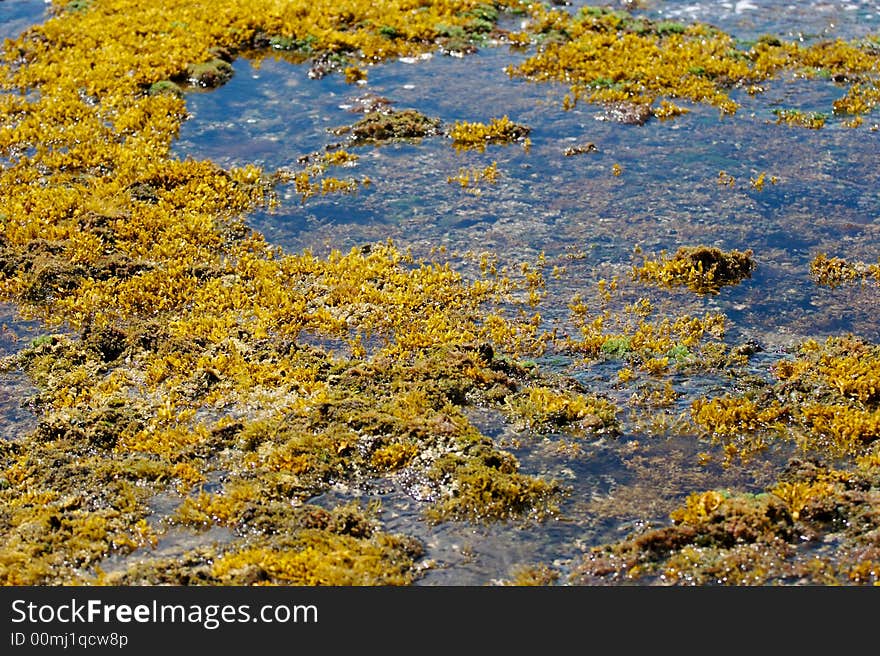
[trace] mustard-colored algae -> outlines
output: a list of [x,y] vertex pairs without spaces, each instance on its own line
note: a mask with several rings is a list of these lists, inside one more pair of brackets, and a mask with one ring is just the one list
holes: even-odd
[[[876,49],[862,43],[824,42],[807,46],[766,38],[745,49],[711,26],[648,21],[623,12],[587,7],[575,14],[512,0],[493,2],[298,2],[225,0],[211,5],[123,0],[55,1],[52,18],[4,44],[0,68],[0,199],[0,297],[45,327],[45,334],[2,362],[3,369],[25,371],[38,389],[29,403],[38,417],[35,430],[0,441],[0,581],[4,584],[185,584],[406,585],[418,578],[423,547],[410,537],[385,533],[374,509],[345,505],[321,509],[309,501],[334,486],[352,489],[377,478],[394,477],[423,503],[428,522],[542,519],[555,516],[565,489],[557,480],[521,472],[518,459],[475,428],[464,409],[473,404],[494,410],[520,431],[614,435],[619,423],[617,404],[516,362],[541,356],[550,345],[590,362],[620,360],[619,385],[678,372],[740,366],[748,356],[726,349],[723,314],[659,314],[646,296],[614,311],[617,280],[600,281],[594,299],[579,295],[570,302],[572,334],[544,332],[538,307],[545,295],[544,260],[504,265],[483,256],[478,275],[467,277],[442,259],[425,261],[387,241],[329,254],[284,253],[247,225],[248,212],[275,204],[275,184],[292,179],[304,202],[317,193],[354,193],[370,181],[326,175],[330,168],[356,165],[358,156],[345,148],[442,135],[441,119],[377,106],[338,134],[351,140],[303,162],[299,171],[266,172],[252,165],[226,170],[208,161],[178,160],[169,151],[186,116],[186,91],[220,87],[234,75],[234,58],[282,55],[309,66],[310,77],[338,74],[350,85],[368,80],[370,66],[434,51],[468,54],[491,39],[534,51],[511,75],[569,83],[568,107],[583,99],[602,104],[614,120],[637,124],[687,113],[677,102],[708,103],[728,115],[738,108],[726,91],[789,71],[844,80],[850,87],[832,111],[852,121],[876,106]],[[700,399],[690,408],[694,424],[740,457],[779,435],[859,462],[856,471],[798,468],[761,496],[696,493],[671,518],[674,526],[598,552],[573,580],[656,577],[663,581],[758,583],[808,576],[821,581],[877,582],[875,548],[855,531],[875,531],[878,347],[851,337],[805,343],[793,359],[775,367],[776,381],[750,394]],[[487,124],[459,122],[445,133],[458,149],[528,141],[529,128],[504,116]],[[853,545],[840,561],[788,565],[787,556],[805,530],[816,533],[847,525]],[[222,544],[192,548],[178,559],[150,558],[170,526],[195,532],[221,526],[231,536]],[[699,270],[709,287],[742,278],[712,268],[722,257]],[[542,568],[522,570],[517,580],[547,584],[559,578]],[[496,28],[505,11],[525,17],[521,33]],[[168,494],[177,500],[174,510],[157,516],[154,502]],[[781,122],[820,127],[794,113],[778,114]],[[104,565],[126,555],[137,558],[109,571]],[[673,403],[675,390],[657,395],[654,405]],[[737,273],[752,268],[737,257]]]
[[822,127],[829,115],[856,116],[871,112],[876,105],[877,87],[876,49],[871,41],[825,40],[805,45],[796,41],[784,42],[774,37],[762,37],[746,49],[732,37],[709,25],[655,21],[620,10],[586,5],[573,14],[558,8],[536,6],[525,31],[537,45],[537,51],[524,62],[507,68],[510,75],[536,81],[559,81],[569,86],[562,105],[569,109],[582,100],[608,107],[610,119],[641,125],[652,115],[665,120],[683,112],[676,101],[707,104],[718,108],[722,115],[735,114],[740,106],[730,95],[732,87],[747,87],[754,95],[763,91],[760,83],[789,71],[809,78],[823,75],[850,85],[845,94],[826,112],[809,112],[793,108],[779,109],[775,115],[778,123],[815,128]]
[[[208,162],[174,160],[168,150],[186,113],[182,88],[223,85],[231,73],[229,58],[261,48],[303,50],[329,66],[361,66],[434,49],[442,35],[459,28],[466,39],[484,33],[497,13],[482,11],[479,3],[424,4],[412,12],[395,4],[224,3],[207,12],[189,3],[93,2],[86,5],[58,3],[56,16],[5,45],[0,150],[10,163],[2,172],[2,297],[17,302],[23,313],[64,331],[42,339],[5,364],[28,372],[42,391],[34,402],[42,416],[35,434],[21,436],[4,450],[4,583],[89,581],[102,558],[147,546],[157,538],[147,524],[150,497],[171,488],[184,497],[171,522],[295,536],[291,545],[227,545],[211,576],[218,584],[238,581],[233,573],[253,562],[266,572],[265,581],[290,583],[408,582],[412,577],[412,549],[398,559],[395,541],[379,533],[322,538],[308,521],[285,510],[321,491],[339,476],[348,481],[412,468],[434,492],[439,515],[508,516],[548,502],[555,485],[517,473],[517,463],[471,427],[458,409],[469,390],[514,386],[471,346],[489,341],[513,355],[530,344],[536,329],[482,308],[519,285],[508,278],[468,282],[445,264],[416,261],[390,244],[319,257],[281,253],[243,223],[247,210],[273,204],[273,177],[252,166],[226,171]],[[339,149],[305,165],[293,178],[304,199],[318,192],[351,191],[348,183],[324,175],[327,168],[356,161]],[[34,460],[44,450],[47,458],[85,453],[86,479],[48,475]],[[367,115],[363,138],[410,137],[413,130],[375,128]],[[467,492],[478,480],[495,476],[504,481],[490,499]],[[353,571],[315,566],[349,553]],[[221,469],[227,472],[219,491],[199,491]],[[400,112],[382,119],[415,121],[418,116]],[[100,476],[119,477],[131,484],[104,485]],[[375,363],[395,361],[390,371]],[[437,126],[429,119],[420,134]]]
[[749,278],[756,267],[752,251],[743,252],[736,250],[725,252],[718,248],[701,246],[693,247],[681,246],[670,256],[662,252],[659,260],[645,259],[642,265],[633,269],[633,276],[641,280],[654,282],[665,287],[684,286],[698,293],[718,293],[721,286],[737,284],[744,279]]

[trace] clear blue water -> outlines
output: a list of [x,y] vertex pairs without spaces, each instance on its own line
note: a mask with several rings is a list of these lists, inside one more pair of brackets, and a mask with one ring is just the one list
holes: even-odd
[[[544,319],[565,323],[566,303],[576,291],[587,295],[598,278],[628,277],[636,245],[649,254],[696,244],[753,250],[758,266],[753,277],[714,296],[657,292],[659,312],[724,312],[730,321],[730,341],[753,339],[765,346],[755,365],[759,372],[801,338],[853,332],[872,340],[880,339],[878,288],[821,289],[809,279],[809,263],[817,251],[873,263],[880,255],[880,192],[877,115],[855,130],[832,118],[822,131],[773,125],[773,109],[781,106],[827,112],[844,89],[825,81],[775,80],[759,96],[736,95],[743,108],[734,116],[721,117],[715,108],[689,105],[690,113],[672,120],[629,126],[602,120],[602,110],[585,104],[564,112],[562,86],[511,79],[504,69],[527,56],[498,45],[463,58],[438,55],[413,62],[395,61],[371,67],[366,84],[347,85],[338,74],[311,80],[307,67],[271,58],[258,62],[237,59],[233,79],[219,90],[188,94],[189,113],[173,150],[179,157],[208,158],[225,167],[255,163],[267,169],[298,169],[298,159],[340,141],[328,130],[355,122],[361,116],[350,109],[367,92],[389,99],[397,109],[414,108],[451,126],[456,120],[484,121],[505,115],[532,128],[529,150],[518,144],[490,146],[483,152],[455,152],[446,136],[428,137],[417,143],[347,147],[360,157],[354,167],[328,172],[338,177],[370,178],[372,184],[352,195],[315,196],[303,202],[292,185],[280,187],[281,207],[249,216],[252,225],[291,253],[307,248],[320,253],[388,239],[425,257],[440,244],[451,252],[490,251],[513,263],[545,253],[549,265],[566,265],[566,276],[549,280]],[[581,444],[581,451],[560,455],[561,437],[524,439],[489,411],[473,409],[474,424],[519,456],[525,471],[554,476],[572,487],[561,517],[538,526],[501,523],[488,526],[448,523],[430,527],[420,521],[420,505],[390,481],[378,481],[373,489],[330,493],[316,502],[332,504],[355,495],[382,500],[386,528],[420,536],[438,565],[420,582],[425,585],[482,584],[508,576],[513,566],[537,561],[564,567],[592,545],[620,538],[637,526],[662,521],[689,491],[719,486],[751,491],[776,478],[786,447],[747,467],[696,466],[696,453],[711,449],[691,436],[628,426],[623,438]],[[785,39],[854,38],[879,32],[880,2],[789,2],[756,0],[736,2],[640,2],[641,11],[654,18],[710,23],[744,40],[771,33]],[[8,0],[0,5],[0,34],[10,34],[43,17],[44,2]],[[569,374],[614,397],[614,368],[607,365],[586,367],[558,358],[543,365]],[[446,181],[463,169],[482,168],[496,161],[500,180],[474,194]],[[728,383],[705,376],[679,380],[679,410],[700,394],[722,391]],[[763,172],[779,181],[756,191],[747,181]],[[566,158],[565,148],[590,141],[595,152]],[[721,170],[737,179],[733,188],[717,184]],[[643,443],[637,456],[626,448],[634,439]]]
[[32,25],[38,24],[49,17],[50,4],[44,0],[0,0],[0,39],[13,38]]

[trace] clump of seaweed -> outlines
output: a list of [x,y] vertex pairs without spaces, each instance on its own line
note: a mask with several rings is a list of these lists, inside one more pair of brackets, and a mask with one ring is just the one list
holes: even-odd
[[412,538],[380,532],[373,515],[375,510],[346,505],[329,510],[306,504],[296,507],[291,514],[297,518],[283,533],[253,535],[246,545],[225,545],[192,549],[175,558],[157,558],[134,563],[110,572],[101,572],[96,581],[103,585],[407,585],[418,575],[414,564],[423,554],[423,546]]
[[[728,93],[732,87],[744,87],[752,94],[764,92],[761,82],[789,71],[810,79],[820,74],[850,85],[846,95],[834,102],[835,115],[859,115],[872,111],[878,102],[877,49],[869,42],[820,41],[805,45],[768,36],[757,39],[746,51],[732,37],[709,25],[656,21],[611,8],[583,7],[575,13],[539,4],[530,10],[530,22],[526,29],[537,51],[522,63],[508,68],[509,75],[536,81],[554,81],[566,84],[569,90],[563,99],[562,107],[569,110],[582,100],[605,107],[605,118],[640,125],[653,116],[666,120],[684,112],[670,102],[679,99],[716,106],[724,114],[734,114],[740,106]],[[823,127],[828,114],[785,109],[777,111],[777,122],[812,128]]]
[[777,382],[743,395],[728,394],[713,398],[699,398],[692,403],[691,414],[697,426],[708,435],[726,445],[730,456],[746,457],[765,446],[770,439],[794,441],[806,452],[855,457],[865,453],[880,437],[880,347],[852,336],[828,338],[823,344],[808,339],[800,345],[795,358],[778,362],[772,369]]
[[853,115],[858,118],[865,114],[872,112],[880,101],[880,89],[873,85],[867,84],[856,83],[849,88],[844,96],[834,101],[833,106],[833,110],[834,114],[846,115]]
[[461,188],[471,193],[480,194],[479,182],[485,182],[489,184],[495,184],[498,179],[498,174],[497,162],[493,161],[490,165],[480,168],[460,168],[456,176],[447,176],[447,182],[451,184],[457,182]]
[[383,3],[372,3],[359,0],[342,8],[324,3],[292,2],[280,8],[268,1],[234,6],[240,11],[230,17],[234,45],[255,60],[268,56],[280,56],[296,63],[309,63],[309,77],[318,79],[333,74],[343,74],[348,83],[355,83],[367,77],[369,67],[379,62],[402,57],[416,57],[428,52],[439,52],[446,55],[463,56],[471,54],[490,39],[504,39],[508,33],[496,25],[503,14],[522,10],[521,0],[501,0],[490,3],[479,0],[433,3],[411,11]]
[[[728,349],[723,342],[726,321],[723,314],[707,313],[702,316],[683,315],[677,316],[659,316],[651,300],[643,295],[626,304],[620,311],[612,312],[608,309],[609,304],[624,294],[617,278],[610,280],[600,279],[596,286],[596,299],[588,299],[578,293],[569,304],[571,320],[577,334],[563,337],[559,342],[560,348],[579,354],[587,360],[620,360],[652,376],[661,375],[671,370],[685,370],[690,367],[725,368],[742,364],[744,357]],[[625,367],[624,377],[627,381],[634,376],[630,367]]]
[[567,157],[589,153],[593,153],[598,151],[598,149],[594,143],[588,142],[589,143],[580,144],[568,147],[562,153]]
[[601,433],[606,431],[613,432],[619,429],[617,417],[619,408],[606,399],[569,390],[557,391],[541,386],[531,386],[505,398],[506,412],[514,418],[514,424],[521,429],[540,434],[548,433],[571,427],[585,431]]
[[230,80],[234,74],[234,70],[228,58],[214,57],[216,58],[201,63],[188,65],[183,73],[171,80],[175,82],[183,82],[187,85],[211,89],[221,86]]
[[773,112],[776,117],[775,124],[781,124],[797,126],[812,129],[818,129],[824,126],[828,118],[827,114],[819,112],[807,112],[795,109],[774,109]]
[[770,184],[774,185],[778,183],[778,178],[772,175],[768,178],[765,172],[760,172],[756,177],[750,177],[749,181],[752,188],[758,191],[763,191],[766,183],[769,179]]
[[478,122],[456,121],[449,131],[449,136],[452,140],[453,146],[458,150],[474,150],[483,151],[488,144],[508,144],[526,139],[530,131],[530,127],[513,122],[506,114],[500,118],[492,118],[488,124]]
[[710,293],[717,294],[722,286],[734,285],[750,277],[756,266],[751,250],[743,251],[734,250],[724,251],[716,247],[698,246],[682,246],[670,257],[664,251],[658,261],[646,258],[642,265],[633,269],[633,279],[653,282],[666,287],[684,286],[698,293]]
[[684,107],[678,105],[665,99],[661,99],[658,107],[655,107],[652,112],[655,117],[661,120],[668,120],[688,113],[691,111]]
[[441,120],[429,117],[413,109],[389,110],[369,112],[353,125],[332,129],[331,132],[336,135],[347,135],[351,145],[378,144],[385,142],[407,140],[417,140],[422,138],[441,134]]
[[548,566],[544,565],[527,565],[523,564],[512,568],[510,578],[497,583],[500,585],[521,587],[528,586],[546,586],[555,585],[559,582],[561,575],[559,571]]
[[559,511],[558,506],[563,490],[559,482],[519,473],[517,459],[511,454],[480,449],[466,457],[455,453],[449,453],[439,458],[428,474],[430,482],[450,490],[445,495],[426,510],[426,517],[433,522],[449,520],[484,522],[528,518],[543,520]]
[[300,171],[291,171],[285,168],[277,170],[273,176],[274,181],[283,183],[293,181],[295,188],[303,203],[316,194],[325,195],[332,193],[356,193],[360,188],[367,187],[372,183],[368,176],[361,179],[350,178],[343,180],[335,177],[323,175],[331,167],[354,167],[360,157],[343,149],[339,149],[334,151],[303,156],[298,161],[305,166]]
[[829,257],[824,253],[816,253],[810,264],[810,277],[816,284],[833,288],[856,283],[864,283],[872,281],[880,285],[880,257],[875,265],[861,262],[854,262],[838,257]]
[[606,120],[628,125],[643,125],[653,114],[651,107],[644,103],[637,102],[633,102],[626,100],[618,100],[603,103],[603,111],[601,115],[601,120]]

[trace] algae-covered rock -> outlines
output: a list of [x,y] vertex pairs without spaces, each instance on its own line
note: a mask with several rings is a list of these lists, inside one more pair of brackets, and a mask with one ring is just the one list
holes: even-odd
[[215,88],[221,86],[230,80],[234,74],[234,70],[231,64],[226,60],[219,58],[215,58],[205,62],[191,64],[187,66],[185,71],[180,77],[181,80],[190,85],[202,88]]
[[368,144],[375,144],[392,141],[418,139],[440,134],[441,120],[427,116],[413,109],[407,109],[399,110],[391,109],[386,111],[371,111],[366,113],[364,117],[351,126],[346,126],[334,129],[333,133],[339,135],[346,134],[353,145]]
[[633,274],[637,279],[656,283],[666,287],[685,286],[698,293],[717,293],[722,286],[734,285],[750,277],[756,266],[752,250],[742,251],[736,250],[724,251],[716,247],[700,246],[681,246],[672,256],[662,253],[659,260],[646,259],[642,265],[634,269]]
[[148,90],[148,95],[153,95],[168,94],[177,97],[183,97],[183,90],[178,84],[171,80],[161,80],[151,84]]

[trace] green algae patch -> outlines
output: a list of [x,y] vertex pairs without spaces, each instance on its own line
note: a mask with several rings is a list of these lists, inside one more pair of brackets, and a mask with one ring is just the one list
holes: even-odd
[[[645,530],[615,544],[594,548],[575,568],[570,578],[573,585],[595,585],[609,582],[657,585],[876,585],[880,571],[877,544],[870,538],[878,530],[878,519],[873,507],[880,493],[876,455],[862,459],[855,470],[840,471],[810,460],[793,460],[779,481],[760,494],[733,493],[726,490],[712,490],[690,494],[682,505],[670,514],[670,526]],[[837,554],[833,559],[810,546],[834,535]]]
[[796,109],[789,109],[779,108],[773,110],[776,124],[781,124],[802,127],[810,129],[819,129],[823,127],[828,119],[828,115],[820,112],[806,112]]
[[641,266],[634,268],[632,274],[635,279],[651,282],[666,287],[684,286],[697,293],[710,293],[717,294],[722,286],[734,285],[750,277],[757,265],[750,250],[742,252],[737,250],[725,251],[715,247],[699,246],[681,246],[670,256],[663,251],[658,260],[646,258]]
[[202,88],[216,88],[228,82],[232,78],[234,70],[227,59],[215,58],[205,62],[188,65],[185,72],[179,77],[188,84]]
[[600,279],[592,296],[577,293],[569,304],[573,333],[558,340],[560,349],[579,355],[587,362],[606,360],[621,360],[627,365],[625,377],[630,378],[634,369],[653,375],[661,375],[674,370],[683,372],[697,368],[726,369],[743,363],[743,355],[732,351],[724,341],[726,319],[723,314],[706,312],[703,316],[683,314],[676,316],[669,316],[658,310],[649,297],[639,295],[616,311],[610,311],[611,304],[626,301],[625,290],[617,279],[610,280]]
[[426,137],[441,134],[441,120],[429,117],[413,109],[389,109],[385,111],[367,112],[364,117],[352,125],[331,129],[332,133],[338,136],[347,135],[351,145],[378,144],[386,142],[417,140]]

